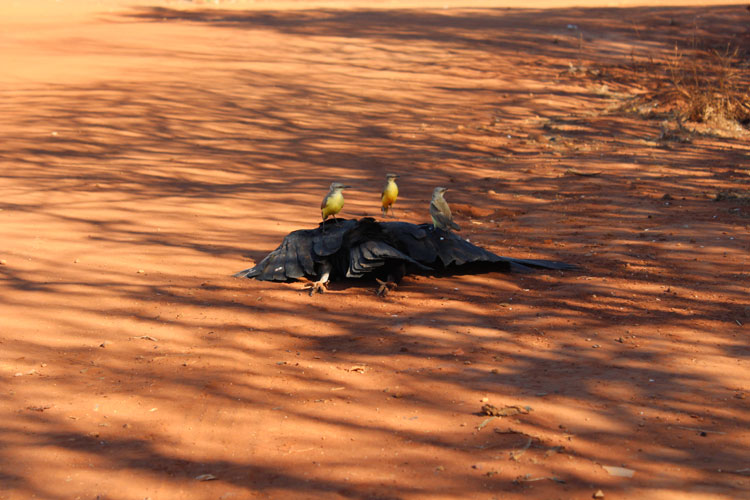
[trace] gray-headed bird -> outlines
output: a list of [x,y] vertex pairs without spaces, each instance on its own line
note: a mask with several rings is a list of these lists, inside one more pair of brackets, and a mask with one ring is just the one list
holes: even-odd
[[460,232],[460,228],[453,220],[450,208],[443,195],[447,190],[447,188],[441,187],[436,187],[433,192],[431,203],[429,208],[434,227],[448,231],[452,229]]
[[351,186],[336,182],[332,182],[329,191],[321,203],[321,215],[324,222],[330,215],[335,221],[336,219],[335,215],[340,212],[344,205],[343,189],[350,188]]
[[381,195],[381,200],[383,216],[386,217],[389,206],[392,214],[395,218],[395,214],[393,210],[393,205],[397,199],[399,192],[395,179],[399,176],[396,174],[388,173],[390,174],[386,174],[386,183]]

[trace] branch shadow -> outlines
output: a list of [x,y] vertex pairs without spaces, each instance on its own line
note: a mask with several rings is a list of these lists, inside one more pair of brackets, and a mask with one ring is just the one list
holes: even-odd
[[[750,356],[742,324],[747,321],[745,260],[747,207],[731,200],[713,201],[715,189],[746,189],[747,146],[739,139],[700,138],[691,144],[660,144],[658,122],[607,111],[617,100],[564,73],[569,61],[627,60],[631,50],[663,50],[686,39],[679,28],[700,17],[695,30],[718,41],[745,34],[736,23],[740,7],[438,11],[237,11],[152,8],[125,13],[114,24],[182,23],[194,30],[238,31],[284,41],[284,54],[250,50],[236,39],[209,48],[154,47],[138,54],[147,59],[175,58],[197,69],[193,82],[170,78],[24,88],[0,104],[6,141],[0,159],[8,265],[0,266],[3,365],[4,425],[0,432],[3,488],[29,497],[64,498],[93,491],[75,483],[63,495],[50,483],[67,475],[67,458],[83,470],[90,463],[122,483],[137,476],[148,492],[190,489],[198,494],[255,493],[357,498],[473,497],[534,494],[543,499],[588,491],[592,483],[616,492],[636,487],[687,494],[712,487],[728,498],[743,492],[737,472],[746,455],[749,420],[739,396],[749,388],[714,368],[732,365],[741,374]],[[294,284],[279,285],[231,279],[247,255],[258,260],[290,230],[318,224],[316,207],[330,179],[348,178],[355,186],[346,208],[355,216],[376,212],[381,178],[390,170],[401,172],[405,220],[423,222],[432,185],[447,183],[472,241],[502,255],[572,261],[587,272],[410,277],[384,302],[374,298],[368,283],[342,285],[326,296],[309,298]],[[494,420],[483,431],[477,413],[486,394],[499,404],[529,404],[535,411],[514,420]],[[624,463],[640,470],[631,486],[603,473],[598,465]],[[87,52],[132,57],[133,47],[92,42]],[[525,440],[533,441],[521,461],[508,458]],[[369,458],[358,465],[348,461],[354,447]],[[107,498],[127,497],[104,485]],[[562,477],[566,484],[527,478]],[[42,463],[43,473],[34,475],[27,466]],[[529,91],[529,79],[549,84]],[[407,82],[411,93],[393,90]],[[195,482],[204,473],[217,480]]]

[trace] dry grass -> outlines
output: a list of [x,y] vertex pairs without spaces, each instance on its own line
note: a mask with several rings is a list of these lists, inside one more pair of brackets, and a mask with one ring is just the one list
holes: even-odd
[[670,85],[657,98],[666,104],[671,104],[685,120],[704,123],[735,122],[746,125],[750,122],[750,93],[748,89],[748,68],[738,49],[728,47],[721,51],[713,49],[682,52],[676,49],[673,56],[663,62]]
[[702,48],[694,40],[688,49],[675,48],[671,55],[660,58],[652,57],[638,57],[633,53],[627,63],[607,66],[597,65],[595,71],[589,69],[587,73],[580,70],[576,74],[606,82],[632,96],[616,107],[620,111],[632,112],[651,118],[667,120],[661,127],[669,129],[664,140],[674,140],[672,129],[676,128],[676,134],[682,138],[689,136],[690,128],[685,126],[690,122],[707,124],[713,128],[729,130],[750,129],[750,61],[747,55],[738,49],[728,46],[723,49]]

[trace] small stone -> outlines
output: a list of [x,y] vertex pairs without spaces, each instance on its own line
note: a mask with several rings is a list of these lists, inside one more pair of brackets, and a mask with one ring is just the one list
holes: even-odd
[[138,275],[139,274],[142,274],[146,272],[142,269],[141,269],[137,270]]
[[593,498],[597,499],[601,499],[605,498],[605,496],[602,490],[600,489],[593,494]]

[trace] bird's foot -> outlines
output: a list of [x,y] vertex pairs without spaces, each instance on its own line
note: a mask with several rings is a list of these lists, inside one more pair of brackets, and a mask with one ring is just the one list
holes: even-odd
[[390,281],[383,281],[376,278],[376,280],[380,285],[376,293],[380,297],[384,297],[391,291],[397,287],[397,283]]
[[325,281],[322,280],[313,282],[306,283],[303,287],[303,289],[309,289],[309,295],[311,296],[316,292],[321,294],[326,292],[329,281],[327,280]]

